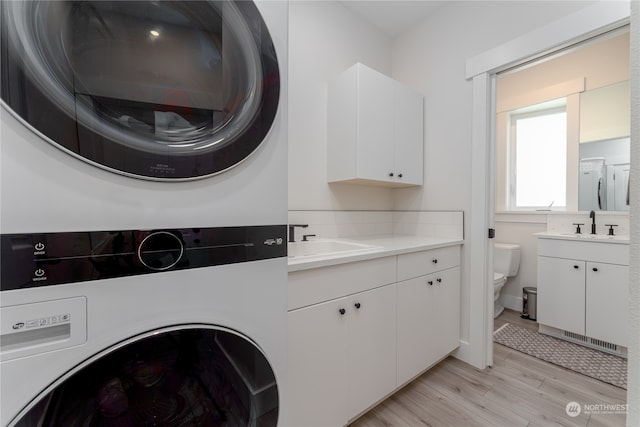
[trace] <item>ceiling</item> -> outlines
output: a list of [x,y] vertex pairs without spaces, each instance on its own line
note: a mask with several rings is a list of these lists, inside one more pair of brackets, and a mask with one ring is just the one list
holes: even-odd
[[412,27],[445,3],[447,1],[425,0],[341,0],[340,3],[360,16],[364,19],[380,29],[391,37],[395,37]]

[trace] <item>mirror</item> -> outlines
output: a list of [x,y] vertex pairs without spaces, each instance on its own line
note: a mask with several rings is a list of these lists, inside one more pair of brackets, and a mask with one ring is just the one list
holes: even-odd
[[[628,27],[623,27],[578,45],[571,46],[562,51],[498,73],[496,83],[496,211],[575,211],[603,210],[624,212],[629,210],[627,203],[630,146],[629,142],[630,128],[629,39]],[[540,132],[526,131],[522,122],[556,114],[546,105],[554,101],[562,101],[563,107],[556,107],[566,113],[566,151],[558,149],[560,158],[556,161],[549,157],[552,151],[542,147],[551,137],[536,135]],[[543,152],[542,159],[524,155],[529,147]],[[527,204],[524,200],[533,200],[533,197],[520,197],[527,191],[536,196],[536,202]],[[565,188],[564,197],[559,197],[550,189]],[[531,191],[526,185],[532,180],[538,183]],[[538,129],[549,129],[547,123],[539,125]],[[548,178],[557,176],[550,183]],[[530,143],[527,138],[535,138]]]
[[580,100],[579,191],[578,208],[582,211],[598,210],[621,211],[629,211],[628,197],[629,189],[630,151],[630,90],[629,81],[626,81],[581,93]]

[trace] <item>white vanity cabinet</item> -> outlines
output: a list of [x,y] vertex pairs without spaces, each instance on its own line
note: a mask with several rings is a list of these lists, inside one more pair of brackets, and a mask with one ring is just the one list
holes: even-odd
[[397,367],[398,385],[403,384],[412,379],[459,346],[460,310],[460,272],[459,268],[460,252],[459,246],[449,247],[400,255],[398,257],[397,275],[399,281],[397,285],[398,312],[397,343],[398,348]]
[[582,240],[568,240],[548,238],[539,238],[538,243],[538,281],[537,320],[539,324],[578,334],[590,338],[626,347],[628,342],[628,331],[627,324],[629,295],[628,284],[628,263],[629,257],[628,244],[618,243],[610,243],[605,240],[582,238]]
[[395,285],[388,285],[383,287],[289,312],[289,371],[291,396],[290,406],[293,410],[289,418],[291,425],[302,426],[312,424],[317,425],[338,426],[345,425],[348,420],[366,409],[373,403],[383,398],[396,384],[395,320],[396,316]]
[[339,310],[346,306],[346,301],[339,299],[292,311],[288,315],[288,376],[289,380],[288,421],[290,426],[344,426],[348,419],[347,392],[347,381],[349,377],[347,358],[348,345],[347,317],[339,315]]
[[585,336],[628,347],[628,317],[629,291],[628,287],[629,279],[629,266],[603,263],[588,262],[586,266],[586,299]]
[[409,381],[441,359],[459,346],[460,310],[460,274],[459,267],[454,267],[440,272],[418,277],[400,282],[397,286],[398,309],[397,362],[397,372],[398,384],[403,384]]
[[398,82],[362,64],[356,64],[330,82],[328,90],[328,182],[347,182],[397,187],[423,184],[423,96]]
[[343,426],[444,357],[459,346],[460,308],[460,274],[459,267],[460,245],[299,271],[289,272],[288,357],[289,426]]
[[[391,257],[378,260],[360,262],[298,272],[290,275],[290,293],[288,321],[289,327],[288,346],[289,408],[288,421],[291,426],[341,426],[392,391],[396,385],[396,309],[395,258]],[[301,293],[318,287],[320,291],[314,293],[316,299],[333,298],[327,301],[296,308],[301,304],[309,302]],[[352,293],[357,290],[370,287],[374,288]]]
[[537,322],[581,335],[585,335],[585,273],[586,267],[584,261],[565,258],[558,258],[542,256],[538,256],[538,293]]

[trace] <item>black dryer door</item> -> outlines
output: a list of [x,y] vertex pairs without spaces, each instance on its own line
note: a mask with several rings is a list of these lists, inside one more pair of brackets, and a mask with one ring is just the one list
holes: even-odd
[[252,1],[1,1],[1,94],[4,104],[27,126],[53,144],[90,163],[125,175],[154,180],[184,180],[205,177],[227,170],[249,156],[265,139],[275,120],[280,93],[279,69],[274,45],[264,21]]

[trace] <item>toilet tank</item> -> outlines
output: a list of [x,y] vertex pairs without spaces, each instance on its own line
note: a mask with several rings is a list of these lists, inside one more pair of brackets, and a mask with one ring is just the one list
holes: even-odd
[[518,272],[520,261],[520,246],[516,244],[500,243],[495,243],[494,248],[494,271],[503,274],[508,277],[515,276]]

